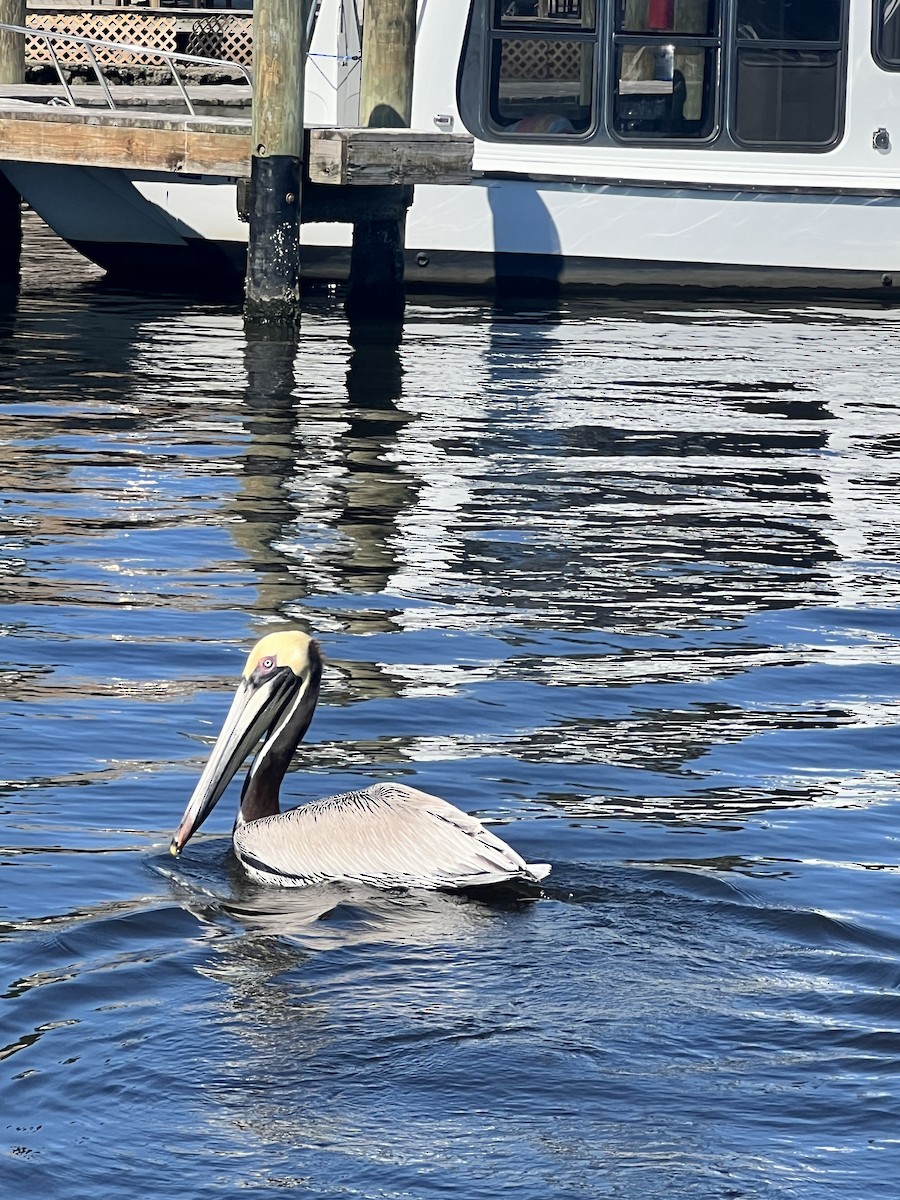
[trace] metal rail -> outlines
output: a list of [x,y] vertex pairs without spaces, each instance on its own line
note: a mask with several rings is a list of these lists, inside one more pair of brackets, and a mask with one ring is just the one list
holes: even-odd
[[118,110],[108,82],[94,51],[95,47],[147,58],[161,58],[165,61],[190,115],[195,117],[196,113],[184,82],[178,72],[177,63],[183,64],[234,68],[244,77],[252,92],[252,72],[242,64],[232,60],[208,58],[157,48],[84,37],[60,31],[34,28],[0,22],[0,30],[44,40],[69,105],[77,108],[76,101],[53,46],[53,41],[63,41],[84,46],[109,108],[114,111]]

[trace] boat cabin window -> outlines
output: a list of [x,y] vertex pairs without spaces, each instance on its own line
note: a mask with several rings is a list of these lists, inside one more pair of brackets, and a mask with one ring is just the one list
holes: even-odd
[[779,146],[822,148],[833,144],[839,136],[844,73],[842,39],[844,23],[844,0],[737,0],[735,45],[736,59],[733,135],[743,145],[764,147]]
[[[693,145],[715,143],[745,148],[820,151],[833,146],[840,136],[844,110],[848,0],[473,0],[459,83],[460,114],[468,128],[489,140]],[[900,68],[900,0],[875,0],[877,45],[883,64]]]
[[612,130],[620,138],[708,138],[715,126],[715,91],[719,59],[719,4],[712,0],[617,0],[614,29],[614,66],[611,91]]
[[873,47],[876,60],[880,65],[888,69],[900,70],[900,0],[876,0],[875,4],[873,38]]
[[493,0],[489,56],[488,129],[501,135],[569,138],[583,136],[596,125],[597,0]]

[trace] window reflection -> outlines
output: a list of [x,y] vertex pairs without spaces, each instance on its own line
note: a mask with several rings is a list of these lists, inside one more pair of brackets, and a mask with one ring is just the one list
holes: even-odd
[[838,131],[839,57],[836,51],[742,49],[738,52],[735,133],[743,142],[759,144],[829,145],[835,140]]
[[591,43],[567,40],[510,38],[495,41],[492,69],[495,84],[491,89],[491,114],[495,123],[510,132],[523,134],[576,135],[583,133],[590,127],[594,86],[594,49]]
[[733,128],[735,139],[746,145],[825,148],[836,142],[841,128],[843,67],[841,50],[823,47],[822,43],[841,43],[846,0],[736,0],[736,68]]
[[877,0],[875,18],[875,42],[876,54],[881,64],[893,67],[900,67],[900,0]]
[[542,26],[559,29],[594,29],[596,24],[597,7],[596,0],[495,0],[494,28],[538,28]]
[[737,0],[737,26],[739,36],[764,40],[805,41],[839,41],[841,34],[843,0]]
[[711,36],[716,32],[718,17],[718,0],[619,0],[616,30],[626,33],[662,33],[669,32],[682,35]]
[[712,130],[715,59],[715,50],[711,48],[685,47],[669,43],[658,43],[620,46],[617,56],[617,74],[614,113],[614,127],[619,136],[707,137]]
[[[836,144],[843,126],[848,0],[620,0],[475,0],[460,76],[460,112],[467,127],[493,140],[514,138],[647,141],[714,141],[722,130],[728,143],[755,149],[825,150]],[[883,66],[900,68],[900,0],[873,0],[875,52]]]

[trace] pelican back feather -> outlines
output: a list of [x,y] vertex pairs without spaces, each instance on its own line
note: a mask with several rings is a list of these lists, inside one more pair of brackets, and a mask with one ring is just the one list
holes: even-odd
[[295,886],[343,880],[380,886],[455,890],[516,880],[538,883],[551,870],[547,864],[530,864],[474,818],[441,799],[402,784],[386,783],[308,803],[291,810],[235,826],[234,845],[238,858],[251,876],[272,885]]

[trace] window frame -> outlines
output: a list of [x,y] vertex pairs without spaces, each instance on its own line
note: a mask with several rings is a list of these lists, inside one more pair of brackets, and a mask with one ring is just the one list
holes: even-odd
[[890,0],[873,0],[872,9],[871,32],[871,52],[873,60],[880,69],[889,72],[900,72],[900,58],[893,60],[886,58],[882,51],[882,37],[884,26],[884,11]]
[[[481,108],[483,129],[490,132],[497,141],[516,144],[581,144],[591,140],[602,126],[600,87],[600,74],[602,67],[602,42],[604,21],[601,11],[605,0],[596,0],[594,24],[590,27],[576,27],[572,29],[556,29],[548,21],[536,29],[525,22],[503,25],[496,20],[501,0],[485,0],[487,27],[485,34]],[[550,134],[546,132],[512,132],[497,125],[492,112],[495,47],[503,41],[538,42],[563,42],[586,43],[592,51],[590,118],[587,128],[580,132]],[[499,102],[499,83],[495,95]]]
[[[717,0],[713,34],[679,34],[672,31],[618,32],[624,0],[595,0],[593,26],[555,29],[552,19],[503,17],[499,0],[472,0],[457,78],[457,100],[462,117],[486,141],[505,144],[613,146],[617,147],[739,150],[744,153],[779,153],[824,154],[835,150],[846,134],[850,0],[839,0],[839,39],[828,41],[750,38],[738,36],[738,0]],[[836,54],[835,115],[834,136],[826,142],[749,140],[737,131],[740,51],[755,47],[760,50],[812,51]],[[590,120],[584,131],[557,133],[542,131],[515,132],[498,124],[494,115],[499,97],[499,83],[492,94],[498,43],[510,40],[587,43],[592,49]],[[619,49],[628,45],[674,45],[679,48],[711,51],[714,65],[708,86],[714,89],[709,108],[710,132],[701,136],[686,136],[668,133],[620,133],[615,128]],[[878,59],[876,40],[886,0],[872,0],[872,52],[882,69],[900,72],[900,58],[894,63]]]
[[[848,37],[850,0],[837,0],[841,7],[838,40],[791,40],[783,38],[760,39],[740,38],[737,27],[739,0],[731,0],[731,29],[728,37],[731,81],[726,106],[726,126],[729,137],[740,150],[768,153],[828,153],[840,143],[845,133],[847,106],[847,66],[849,54]],[[816,143],[805,141],[749,141],[741,137],[737,130],[738,94],[740,50],[753,47],[768,51],[798,51],[809,50],[823,53],[831,52],[837,55],[836,69],[837,77],[834,137],[828,142]]]
[[[672,31],[650,32],[619,32],[612,21],[605,58],[606,80],[604,114],[606,131],[614,144],[633,146],[662,146],[675,145],[679,147],[706,146],[718,138],[722,129],[724,21],[727,0],[715,0],[717,7],[716,33],[708,35],[680,35]],[[629,45],[643,46],[670,45],[685,49],[713,50],[713,67],[710,85],[714,92],[710,106],[711,129],[708,134],[696,137],[661,134],[623,134],[614,127],[618,84],[617,63],[620,49]],[[621,0],[614,0],[617,8]]]

